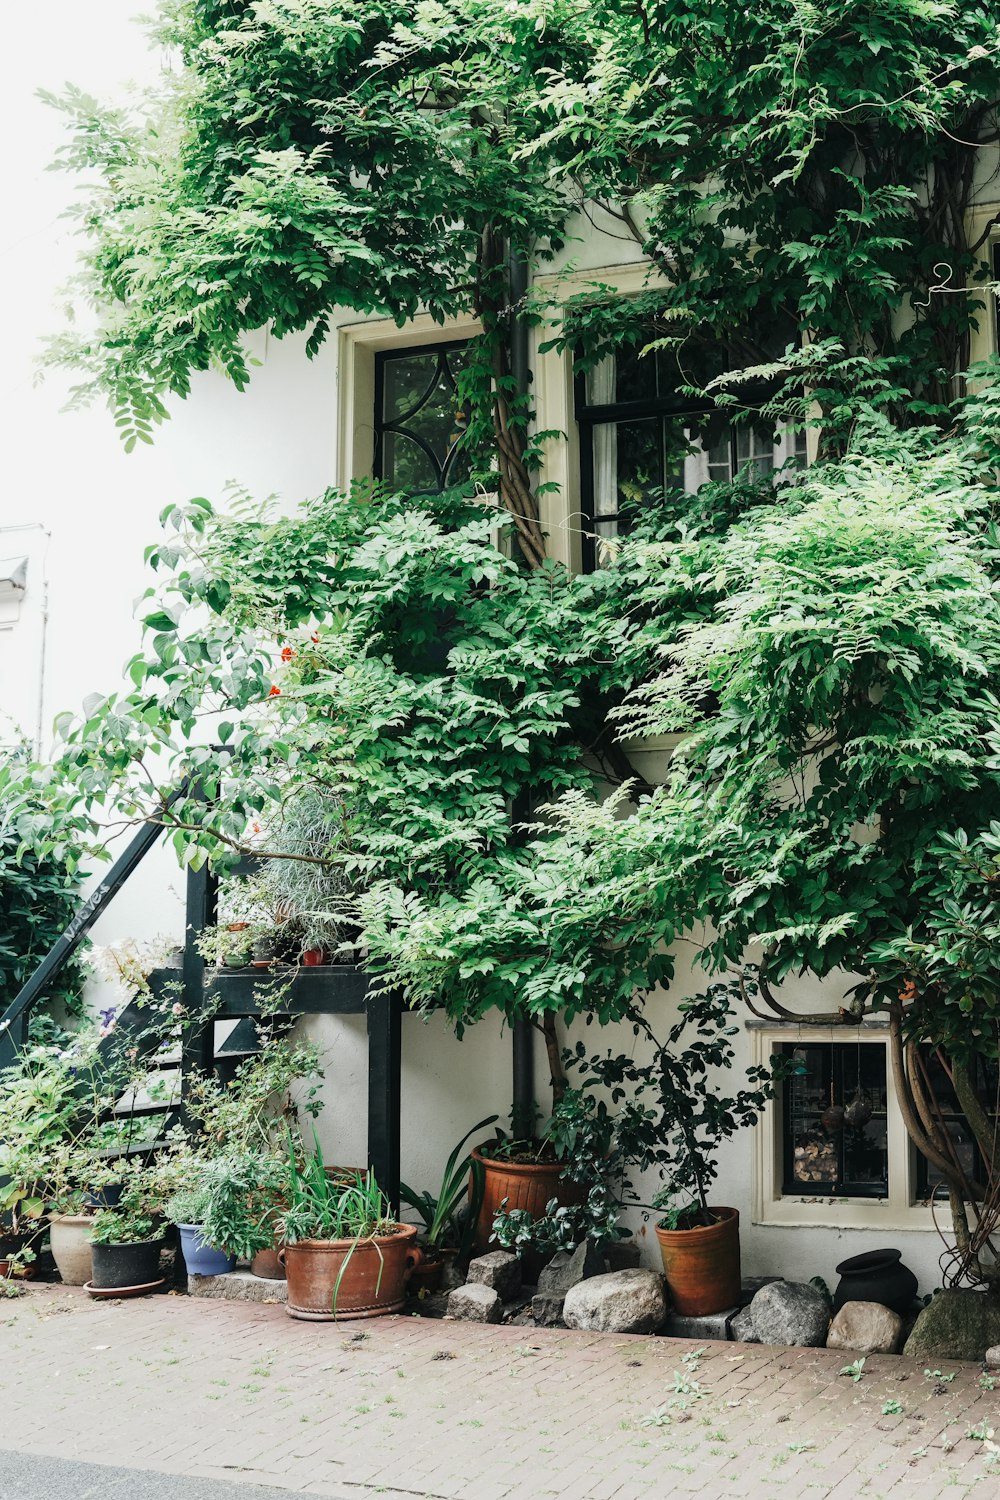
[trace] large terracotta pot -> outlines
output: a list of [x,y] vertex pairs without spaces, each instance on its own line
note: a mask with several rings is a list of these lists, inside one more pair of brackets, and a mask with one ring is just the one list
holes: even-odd
[[304,1240],[287,1246],[278,1253],[285,1267],[288,1286],[287,1313],[294,1318],[317,1321],[345,1320],[383,1315],[403,1309],[407,1284],[412,1268],[422,1260],[421,1252],[415,1243],[418,1229],[411,1225],[400,1225],[396,1232],[366,1240]]
[[83,1286],[92,1279],[92,1248],[90,1240],[90,1232],[93,1226],[93,1216],[82,1215],[57,1215],[50,1219],[50,1243],[51,1251],[63,1283],[74,1286]]
[[548,1203],[554,1198],[560,1206],[570,1206],[583,1200],[586,1192],[582,1185],[561,1177],[566,1164],[559,1162],[539,1162],[517,1163],[482,1155],[489,1143],[471,1152],[474,1160],[481,1164],[484,1176],[484,1192],[475,1235],[475,1249],[480,1254],[489,1249],[494,1217],[506,1197],[506,1210],[524,1209],[535,1218],[543,1216]]
[[675,1230],[669,1230],[656,1226],[665,1275],[674,1309],[681,1316],[705,1316],[735,1307],[739,1303],[742,1285],[741,1274],[738,1211],[728,1206],[710,1209],[716,1220],[714,1225]]

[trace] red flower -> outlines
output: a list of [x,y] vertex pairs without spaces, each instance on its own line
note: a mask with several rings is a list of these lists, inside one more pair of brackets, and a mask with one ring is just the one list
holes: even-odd
[[314,632],[311,637],[311,641],[314,643],[318,643],[320,638],[318,632]]
[[258,822],[254,822],[252,826],[254,834],[259,834],[261,831],[261,827]]
[[296,654],[291,647],[286,645],[281,651],[281,659],[284,663],[290,661]]
[[280,687],[276,685],[272,685],[269,692],[269,697],[280,696],[281,692]]

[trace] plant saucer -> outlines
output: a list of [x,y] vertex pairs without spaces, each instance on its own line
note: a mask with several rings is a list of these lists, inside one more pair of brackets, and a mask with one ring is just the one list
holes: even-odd
[[95,1288],[91,1282],[84,1283],[84,1289],[89,1296],[96,1299],[128,1298],[141,1296],[158,1290],[166,1284],[167,1277],[163,1277],[150,1283],[131,1287],[111,1288]]

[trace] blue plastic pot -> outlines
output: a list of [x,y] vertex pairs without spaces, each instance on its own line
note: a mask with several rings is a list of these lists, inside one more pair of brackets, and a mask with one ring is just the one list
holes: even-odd
[[202,1276],[215,1276],[229,1273],[236,1269],[237,1258],[207,1245],[201,1236],[201,1226],[181,1224],[177,1226],[184,1260],[189,1275]]

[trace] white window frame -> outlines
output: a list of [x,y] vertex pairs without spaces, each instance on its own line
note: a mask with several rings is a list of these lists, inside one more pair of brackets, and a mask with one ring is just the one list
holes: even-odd
[[[909,1139],[893,1088],[887,1026],[869,1023],[856,1028],[795,1023],[748,1022],[753,1064],[767,1066],[782,1045],[794,1042],[843,1044],[849,1042],[883,1047],[886,1053],[888,1181],[889,1190],[887,1198],[808,1197],[782,1194],[784,1170],[782,1101],[780,1087],[776,1098],[768,1103],[753,1134],[752,1195],[752,1222],[759,1225],[867,1230],[935,1231],[933,1212],[928,1204],[916,1201],[917,1154]],[[949,1223],[947,1204],[939,1199],[936,1208],[939,1223]]]

